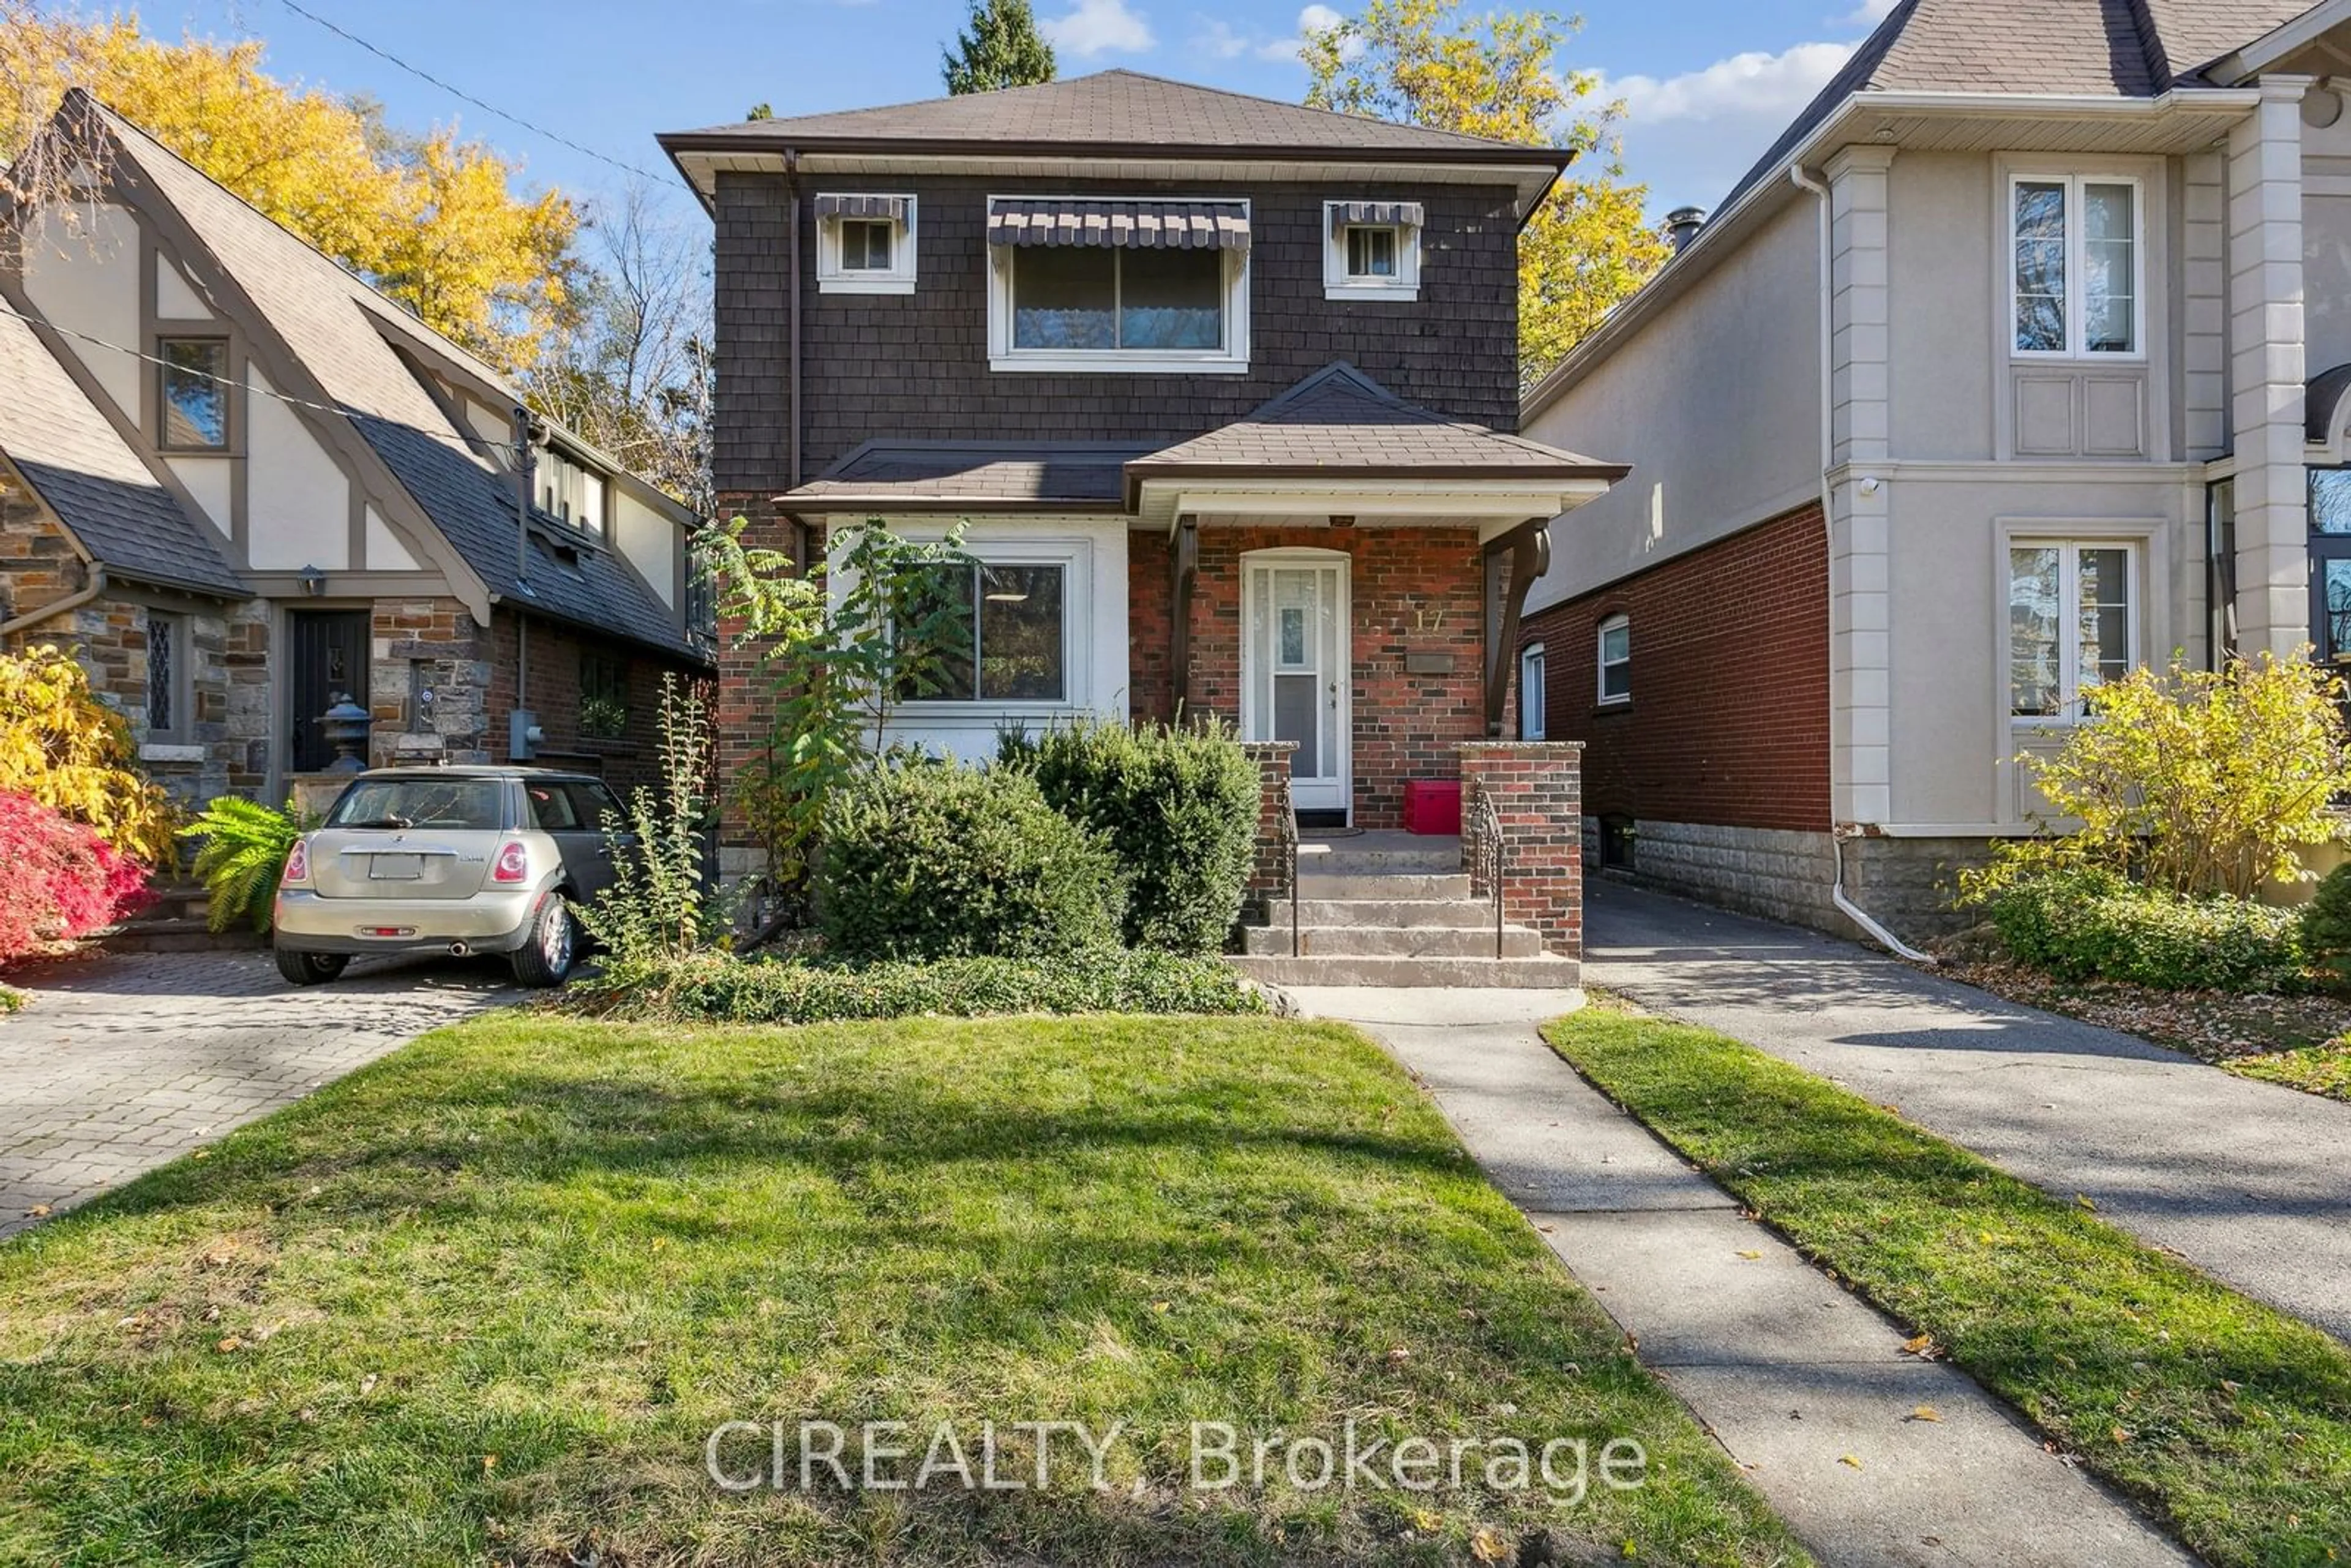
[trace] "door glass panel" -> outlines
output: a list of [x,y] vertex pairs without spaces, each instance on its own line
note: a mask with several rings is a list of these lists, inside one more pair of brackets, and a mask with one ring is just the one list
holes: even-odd
[[1294,742],[1298,748],[1291,759],[1291,775],[1301,778],[1322,777],[1318,744],[1322,683],[1318,675],[1280,674],[1274,678],[1274,739]]
[[2322,561],[2322,591],[2324,597],[2323,624],[2318,630],[2321,657],[2333,662],[2351,653],[2351,558],[2333,558]]
[[2309,500],[2310,526],[2314,532],[2328,535],[2351,535],[2351,469],[2313,469],[2309,475]]

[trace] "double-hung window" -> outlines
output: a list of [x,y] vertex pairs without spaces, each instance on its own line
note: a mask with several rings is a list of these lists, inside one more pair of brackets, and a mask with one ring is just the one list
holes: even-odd
[[1179,371],[1236,372],[1248,369],[1249,215],[1246,202],[1025,198],[992,199],[988,232],[991,277],[989,340],[991,368],[997,371]]
[[1597,701],[1604,705],[1630,702],[1632,695],[1630,674],[1631,654],[1629,617],[1619,613],[1604,619],[1598,626],[1596,640],[1598,675]]
[[912,294],[915,287],[916,198],[910,194],[864,194],[828,193],[814,197],[819,290],[824,293]]
[[1425,221],[1423,206],[1416,202],[1324,202],[1325,251],[1324,281],[1326,298],[1408,300],[1417,298],[1421,256],[1420,235]]
[[2011,349],[2018,357],[2077,358],[2105,355],[2137,356],[2143,352],[2144,257],[2141,187],[2137,180],[2092,176],[2021,174],[2011,179],[2009,214],[2012,247]]
[[947,646],[934,649],[927,674],[901,686],[901,701],[1061,703],[1069,691],[1067,568],[1060,563],[977,563],[943,573],[936,591],[961,613],[950,618],[961,629]]
[[2136,554],[2130,545],[2108,540],[2016,540],[2009,548],[2009,668],[2011,716],[2016,719],[2073,719],[2085,716],[2087,694],[2102,684],[2120,678],[2137,662],[2137,591]]
[[1542,644],[1531,644],[1520,653],[1520,738],[1526,740],[1546,739],[1546,685],[1545,651]]

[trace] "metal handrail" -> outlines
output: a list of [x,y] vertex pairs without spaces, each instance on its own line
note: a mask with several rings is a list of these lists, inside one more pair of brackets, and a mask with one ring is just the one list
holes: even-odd
[[1495,956],[1498,960],[1504,956],[1505,914],[1503,883],[1505,869],[1505,846],[1498,808],[1483,779],[1474,779],[1467,829],[1472,833],[1472,863],[1482,869],[1494,901],[1495,928]]
[[1290,906],[1291,957],[1301,956],[1299,868],[1300,832],[1290,779],[1285,775],[1280,780],[1278,798],[1278,810],[1284,857],[1285,885]]

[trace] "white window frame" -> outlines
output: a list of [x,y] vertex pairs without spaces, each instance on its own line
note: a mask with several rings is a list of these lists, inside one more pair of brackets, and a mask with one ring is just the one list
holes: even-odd
[[[2111,363],[2142,363],[2147,361],[2151,303],[2147,297],[2147,194],[2145,180],[2134,174],[2011,170],[2008,176],[2002,226],[2006,238],[1998,256],[2008,308],[2007,345],[2011,358],[2021,361]],[[2060,350],[2027,350],[2017,347],[2020,317],[2016,273],[2017,189],[2023,183],[2064,185],[2066,214],[2064,240],[2066,345]],[[2083,187],[2089,184],[2127,186],[2132,190],[2134,342],[2128,350],[2091,350],[2085,345],[2086,209]]]
[[[2147,543],[2140,535],[2089,532],[2068,534],[2021,530],[2004,535],[2000,542],[2001,585],[1998,602],[2002,628],[2000,705],[2013,728],[2021,730],[2071,727],[2088,720],[2081,681],[2079,640],[2068,630],[2078,625],[2080,595],[2080,552],[2085,549],[2120,549],[2125,555],[2126,629],[2125,655],[2126,668],[2135,669],[2146,664],[2142,634],[2147,573],[2142,558]],[[2012,550],[2053,548],[2060,552],[2059,597],[2059,708],[2053,715],[2031,715],[2016,713],[2011,614],[2012,567],[2010,557]]]
[[[992,725],[998,718],[1050,720],[1092,710],[1093,695],[1091,689],[1093,609],[1092,543],[1085,538],[966,538],[965,552],[982,566],[1053,566],[1062,570],[1062,623],[1063,693],[1060,699],[952,698],[931,697],[892,702],[892,726],[953,727],[957,721],[978,717]],[[925,537],[925,531],[904,530],[909,538]]]
[[[1322,231],[1324,236],[1324,285],[1326,299],[1342,300],[1415,301],[1418,298],[1421,267],[1421,229],[1416,225],[1360,225],[1333,228],[1333,216],[1341,203],[1327,200],[1322,205]],[[1348,271],[1347,234],[1357,227],[1390,230],[1396,235],[1397,271],[1393,277],[1356,277]]]
[[[1539,741],[1547,739],[1546,706],[1547,703],[1547,673],[1544,643],[1535,643],[1521,648],[1520,655],[1520,737],[1521,740]],[[1534,675],[1531,686],[1529,678],[1531,670]],[[1530,701],[1531,689],[1536,700]]]
[[842,223],[883,221],[867,218],[827,217],[817,222],[817,275],[820,294],[910,295],[915,291],[917,274],[918,211],[916,196],[907,193],[827,193],[823,195],[881,196],[905,204],[905,220],[896,225],[890,269],[849,269],[842,266]]
[[[1629,613],[1619,612],[1604,617],[1595,628],[1594,643],[1596,674],[1595,693],[1597,704],[1605,706],[1629,704],[1632,700],[1631,677],[1632,649]],[[1625,634],[1625,655],[1620,659],[1611,661],[1606,655],[1606,643],[1609,632],[1621,629]],[[1612,695],[1607,688],[1609,671],[1614,667],[1625,670],[1625,691]]]
[[[1225,334],[1223,347],[1207,350],[1036,350],[1013,347],[1014,275],[1019,246],[989,246],[988,340],[990,371],[997,372],[1166,373],[1244,374],[1249,370],[1250,247],[1218,250],[1223,264]],[[1155,195],[1109,199],[1182,204],[1188,201],[1232,205],[1232,196],[1185,197]],[[994,194],[987,198],[989,212],[998,200],[1103,200],[1102,195],[1062,198]],[[1249,202],[1240,200],[1245,223],[1250,219]]]

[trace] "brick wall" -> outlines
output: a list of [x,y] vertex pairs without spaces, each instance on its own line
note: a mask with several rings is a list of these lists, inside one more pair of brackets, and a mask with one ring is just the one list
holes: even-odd
[[[528,682],[526,700],[517,705],[515,689],[518,664],[517,616],[496,611],[485,646],[489,661],[486,747],[494,761],[507,759],[507,713],[518,705],[532,709],[544,734],[535,761],[541,766],[569,768],[598,773],[623,789],[658,781],[661,765],[659,720],[664,674],[685,680],[703,678],[689,665],[646,650],[536,617],[530,618],[528,632]],[[626,669],[626,720],[618,737],[589,736],[580,727],[582,656],[591,651],[622,659]]]
[[[1456,777],[1455,744],[1484,737],[1483,562],[1475,529],[1446,528],[1202,528],[1192,608],[1190,668],[1182,705],[1186,714],[1212,714],[1237,725],[1241,713],[1242,555],[1273,547],[1343,550],[1350,559],[1352,728],[1354,825],[1367,828],[1400,828],[1405,781]],[[1130,555],[1130,619],[1136,664],[1129,695],[1137,715],[1165,715],[1176,696],[1167,670],[1170,594],[1166,547],[1135,538]],[[1407,652],[1448,662],[1439,673],[1407,674]]]
[[[1830,823],[1827,563],[1821,513],[1813,507],[1788,514],[1527,619],[1520,643],[1544,644],[1549,737],[1584,742],[1584,809],[1593,815],[1799,831],[1823,831]],[[1597,703],[1596,632],[1602,620],[1621,612],[1630,619],[1632,701],[1603,708]]]
[[1472,804],[1481,792],[1493,800],[1503,842],[1503,915],[1510,922],[1541,931],[1546,952],[1581,959],[1583,931],[1583,812],[1579,746],[1571,742],[1486,742],[1467,743],[1457,747],[1466,820],[1462,843],[1463,869],[1471,876],[1473,897],[1491,896],[1490,864],[1483,854]]
[[[1246,375],[993,373],[987,366],[988,285],[984,204],[990,193],[1202,194],[1198,183],[1158,187],[1133,182],[825,176],[804,180],[804,201],[819,190],[907,192],[917,195],[917,288],[912,296],[819,294],[814,284],[815,223],[802,211],[804,474],[811,476],[858,443],[880,434],[935,439],[1081,438],[1176,442],[1231,420],[1333,360],[1347,360],[1409,400],[1502,429],[1516,428],[1516,225],[1508,188],[1381,183],[1377,195],[1419,201],[1426,209],[1420,299],[1410,303],[1325,300],[1321,202],[1365,194],[1360,181],[1339,186],[1261,183],[1229,188],[1252,201],[1250,366]],[[722,172],[716,184],[716,412],[713,466],[719,489],[769,496],[789,484],[789,202],[781,176]]]
[[[718,625],[719,674],[714,706],[716,732],[716,763],[722,780],[741,781],[765,762],[773,729],[776,703],[771,683],[759,667],[758,650],[738,645],[741,622],[724,618]],[[722,519],[746,518],[745,546],[784,550],[796,558],[810,546],[798,526],[778,512],[766,494],[720,494],[716,515]],[[758,844],[742,810],[738,793],[731,787],[724,791],[721,839],[731,875],[750,869],[764,869],[747,853]]]
[[1260,792],[1259,820],[1249,893],[1256,897],[1288,891],[1289,865],[1281,799],[1295,746],[1288,742],[1250,743],[1244,748],[1258,770]]

